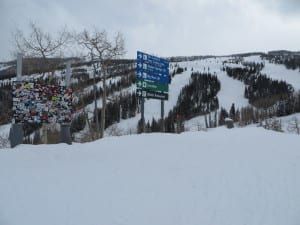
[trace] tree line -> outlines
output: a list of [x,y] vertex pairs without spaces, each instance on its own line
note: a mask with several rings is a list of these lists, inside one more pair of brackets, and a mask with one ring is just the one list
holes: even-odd
[[269,107],[276,103],[278,101],[282,100],[287,99],[293,94],[294,90],[292,86],[284,81],[273,80],[265,75],[261,74],[260,72],[262,68],[261,64],[252,64],[254,65],[243,67],[244,68],[239,67],[235,68],[229,67],[223,67],[223,71],[227,71],[226,72],[228,76],[241,81],[246,85],[244,93],[245,98],[249,99],[249,103],[255,106],[260,108]]
[[262,59],[268,60],[270,63],[279,64],[283,64],[288,69],[294,70],[299,69],[300,72],[300,54],[291,53],[285,52],[287,53],[275,54],[270,54],[262,55]]
[[[216,111],[219,107],[219,101],[217,95],[221,87],[220,81],[218,80],[216,75],[213,75],[209,73],[205,73],[193,72],[190,79],[189,84],[183,87],[178,97],[176,105],[173,108],[168,114],[168,115],[164,120],[163,126],[166,132],[180,132],[184,130],[184,121],[192,118],[196,116],[210,114],[210,112]],[[162,125],[162,121],[158,119],[158,121],[153,118],[151,122],[149,121],[145,124],[145,128],[146,132],[152,132],[161,131]],[[142,125],[141,120],[138,125],[138,131],[140,131]]]

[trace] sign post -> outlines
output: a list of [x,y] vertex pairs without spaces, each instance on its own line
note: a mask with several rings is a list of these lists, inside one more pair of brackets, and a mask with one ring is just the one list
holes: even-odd
[[[68,123],[61,123],[61,131],[60,133],[61,143],[65,143],[71,145],[72,143],[71,133],[70,128],[70,122],[66,122]],[[66,66],[66,73],[65,82],[66,88],[70,88],[71,74],[71,61],[67,61]]]
[[165,131],[164,128],[164,102],[165,101],[161,100],[161,131],[164,132]]
[[161,115],[162,131],[164,131],[164,100],[168,100],[168,94],[169,88],[168,86],[170,78],[169,75],[169,61],[165,59],[154,56],[138,51],[137,56],[136,79],[137,77],[136,84],[137,87],[136,94],[141,100],[141,118],[144,123],[144,99],[148,98],[161,100]]
[[20,82],[22,81],[22,57],[23,57],[21,53],[18,53],[17,56],[17,81]]
[[141,101],[141,121],[142,125],[141,123],[142,128],[141,126],[141,132],[144,132],[145,130],[145,125],[144,110],[144,105],[145,101],[144,97],[140,97]]
[[[21,123],[17,123],[13,122],[11,128],[10,127],[9,137],[11,148],[13,148],[18,145],[23,143],[24,132],[23,129],[23,124]],[[20,83],[21,83],[22,79],[22,54],[20,53],[18,53],[17,58],[17,70],[16,68],[17,74],[17,82]]]
[[[12,108],[13,114],[12,125],[9,136],[10,142],[12,148],[23,143],[23,138],[24,134],[23,127],[23,123],[41,123],[45,125],[48,123],[61,123],[61,141],[65,143],[71,144],[71,140],[70,125],[72,117],[72,90],[62,85],[52,85],[44,86],[40,84],[28,81],[22,83],[22,56],[18,54],[17,67],[17,81],[12,83],[12,90],[13,104]],[[67,67],[66,86],[70,87],[70,78],[71,74],[70,63],[68,63]]]

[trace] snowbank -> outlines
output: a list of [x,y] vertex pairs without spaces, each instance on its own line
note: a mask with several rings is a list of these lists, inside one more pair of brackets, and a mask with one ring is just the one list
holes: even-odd
[[243,224],[260,225],[297,225],[300,220],[300,147],[300,136],[277,133],[258,128],[231,129],[219,128],[203,132],[188,132],[180,135],[160,134],[138,135],[106,138],[96,142],[69,146],[62,144],[56,145],[20,146],[13,150],[0,150],[0,224],[9,225],[71,225],[93,225],[97,224],[116,225],[194,225],[198,224],[239,225]]

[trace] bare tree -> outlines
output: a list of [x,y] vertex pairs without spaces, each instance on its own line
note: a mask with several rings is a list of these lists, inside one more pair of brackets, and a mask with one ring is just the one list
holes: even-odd
[[57,61],[52,63],[49,59],[55,57],[62,57],[67,45],[71,42],[71,36],[69,31],[68,31],[66,26],[64,27],[53,36],[51,33],[44,31],[34,23],[30,23],[29,27],[30,32],[26,36],[22,30],[18,29],[14,32],[14,36],[16,53],[23,53],[24,57],[36,57],[41,60],[38,61],[40,65],[40,70],[44,75],[46,70],[50,70],[53,75],[57,65]]
[[56,37],[54,37],[49,33],[44,31],[34,23],[30,23],[30,33],[27,37],[22,30],[18,29],[14,32],[14,38],[17,51],[22,53],[26,56],[33,57],[40,57],[45,60],[50,57],[54,57],[61,56],[65,46],[69,43],[70,39],[70,34],[65,26],[61,31],[56,34]]
[[[37,57],[42,59],[42,70],[44,75],[46,63],[47,64],[47,68],[51,69],[53,76],[55,69],[55,64],[50,65],[50,61],[47,60],[53,57],[63,56],[62,55],[64,49],[71,40],[71,36],[66,27],[65,27],[53,37],[50,33],[44,31],[34,23],[30,23],[30,33],[26,36],[23,31],[19,29],[16,30],[13,35],[14,35],[15,44],[16,48],[16,52],[21,52],[26,57]],[[47,144],[47,125],[43,123],[43,143]]]
[[[84,47],[88,52],[90,59],[93,64],[94,72],[94,77],[95,79],[96,68],[95,64],[99,63],[101,68],[102,81],[103,85],[102,107],[101,112],[101,117],[100,138],[103,138],[104,134],[105,124],[105,119],[106,103],[107,95],[106,86],[107,68],[110,62],[110,60],[118,58],[125,54],[124,39],[122,34],[119,31],[116,36],[110,40],[107,35],[107,32],[104,30],[100,31],[95,28],[92,32],[85,30],[78,34],[76,37],[78,44]],[[97,124],[98,113],[96,99],[95,100],[95,110],[96,122]],[[94,87],[97,85],[94,82]]]

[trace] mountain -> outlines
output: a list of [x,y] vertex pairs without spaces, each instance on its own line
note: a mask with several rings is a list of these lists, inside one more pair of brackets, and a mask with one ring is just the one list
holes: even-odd
[[[237,54],[229,56],[204,56],[170,57],[171,63],[170,67],[171,79],[169,86],[169,99],[164,104],[164,114],[165,120],[164,125],[166,132],[180,132],[186,130],[196,130],[223,125],[225,117],[232,117],[238,126],[258,123],[262,126],[271,127],[267,124],[271,117],[273,124],[278,123],[283,116],[297,115],[300,111],[299,101],[300,75],[299,71],[300,65],[297,57],[291,53],[289,59],[283,58],[289,52],[277,51],[280,56],[269,53],[265,54],[261,52]],[[116,60],[109,62],[107,85],[108,89],[108,104],[106,124],[106,136],[115,135],[125,135],[139,132],[138,124],[141,117],[139,100],[135,97],[135,60]],[[91,140],[90,130],[95,122],[94,107],[93,68],[92,63],[76,59],[72,66],[73,112],[73,119],[72,126],[73,140],[79,142]],[[53,59],[52,62],[59,62],[59,67],[53,72],[37,72],[34,66],[23,75],[23,79],[43,83],[62,84],[65,76],[64,61]],[[0,123],[5,124],[10,122],[12,116],[10,95],[12,78],[3,77],[0,81],[1,88],[0,93]],[[157,100],[146,99],[145,106],[145,120],[147,132],[159,131],[162,125],[160,121],[161,113],[161,102]],[[96,68],[97,103],[98,107],[102,108],[102,85],[100,68]],[[38,127],[26,127],[29,142],[31,142],[35,131]],[[1,64],[0,73],[12,68],[12,62],[5,64]],[[288,131],[289,121],[285,121],[278,130]],[[31,68],[28,63],[31,59],[24,62],[25,68]]]

